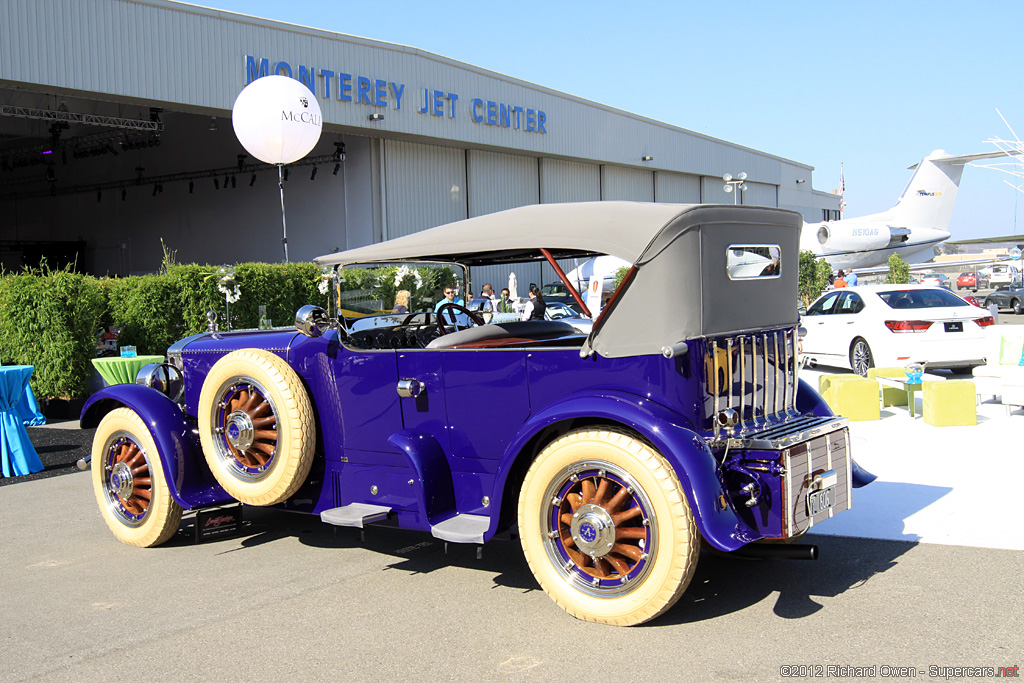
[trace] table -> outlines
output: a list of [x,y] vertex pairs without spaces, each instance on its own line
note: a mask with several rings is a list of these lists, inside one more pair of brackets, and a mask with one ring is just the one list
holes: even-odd
[[139,370],[147,364],[164,362],[164,356],[152,355],[124,357],[114,357],[94,358],[91,362],[108,385],[121,384],[130,384],[134,383]]
[[34,365],[14,365],[12,366],[0,366],[0,460],[2,460],[2,473],[4,477],[25,475],[43,470],[43,466],[36,451],[29,438],[21,416],[17,409],[18,405],[24,398],[29,380],[34,370]]
[[907,377],[888,378],[877,376],[875,379],[879,382],[880,386],[888,386],[906,390],[908,398],[908,407],[911,417],[916,417],[915,408],[915,393],[922,390],[924,381],[936,381],[945,380],[943,376],[929,374],[925,373],[922,377],[920,382],[911,384]]

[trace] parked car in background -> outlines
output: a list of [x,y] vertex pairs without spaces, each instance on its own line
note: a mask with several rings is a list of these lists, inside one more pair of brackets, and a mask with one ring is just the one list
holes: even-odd
[[975,296],[971,295],[963,295],[960,297],[972,305],[979,307],[983,307],[983,305]]
[[1017,265],[1008,263],[998,263],[991,267],[990,287],[998,289],[1003,287],[1022,286],[1022,281],[1021,271]]
[[547,303],[544,319],[551,320],[556,320],[570,324],[579,333],[589,335],[593,327],[593,322],[590,318],[581,317],[579,313],[569,306],[563,303]]
[[995,304],[1000,309],[1011,309],[1015,314],[1020,315],[1024,310],[1024,287],[1019,285],[1014,287],[1005,286],[991,292],[985,297],[984,304],[986,308],[991,304]]
[[983,351],[986,328],[994,323],[992,316],[945,289],[926,285],[864,285],[827,292],[810,306],[801,323],[807,332],[803,340],[803,355],[819,364],[853,369],[857,374],[865,375],[869,368],[877,366],[904,366],[910,363],[923,363],[927,369],[947,368],[965,374],[973,367],[984,363]]
[[919,282],[923,285],[929,285],[937,287],[941,287],[951,290],[951,283],[949,277],[942,273],[933,272],[922,274]]
[[546,304],[552,304],[559,303],[567,306],[575,311],[576,315],[580,314],[579,306],[569,289],[566,285],[559,283],[550,283],[545,285],[541,288],[541,292]]
[[989,285],[988,277],[979,272],[970,271],[960,273],[956,281],[957,289],[967,289],[976,290],[982,288],[987,288]]

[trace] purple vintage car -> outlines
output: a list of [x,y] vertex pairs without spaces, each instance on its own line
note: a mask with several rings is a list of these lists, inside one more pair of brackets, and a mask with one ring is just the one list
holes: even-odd
[[[98,426],[92,454],[93,484],[103,516],[119,540],[139,546],[158,546],[177,532],[182,512],[234,502],[308,512],[335,526],[386,524],[422,530],[448,542],[482,544],[498,536],[518,538],[539,585],[565,610],[582,619],[629,626],[652,619],[674,605],[693,575],[702,543],[721,552],[812,558],[816,548],[786,543],[851,505],[851,490],[871,478],[853,464],[845,419],[835,417],[817,393],[798,378],[796,294],[801,218],[794,212],[760,207],[597,202],[528,206],[452,223],[394,240],[319,258],[333,293],[331,311],[307,305],[296,314],[296,330],[213,331],[180,340],[168,350],[169,364],[145,369],[135,385],[110,386],[91,397],[81,416],[82,427]],[[558,259],[614,255],[634,264],[587,336],[556,320],[489,322],[454,301],[468,284],[465,268],[547,260],[564,280]]]

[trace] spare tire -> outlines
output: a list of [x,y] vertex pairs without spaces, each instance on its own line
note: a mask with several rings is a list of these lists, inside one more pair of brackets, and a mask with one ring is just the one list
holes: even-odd
[[298,375],[283,359],[268,351],[257,349],[243,349],[227,354],[211,368],[202,388],[198,411],[198,423],[204,454],[214,476],[228,494],[245,504],[263,506],[274,505],[287,499],[302,485],[309,473],[315,448],[315,432],[311,402]]

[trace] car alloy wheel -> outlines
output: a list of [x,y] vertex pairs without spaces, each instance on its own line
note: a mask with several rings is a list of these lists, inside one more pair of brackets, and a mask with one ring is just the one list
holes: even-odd
[[874,367],[873,357],[868,344],[864,339],[858,338],[854,343],[851,352],[851,366],[855,373],[861,376],[867,376],[867,370]]

